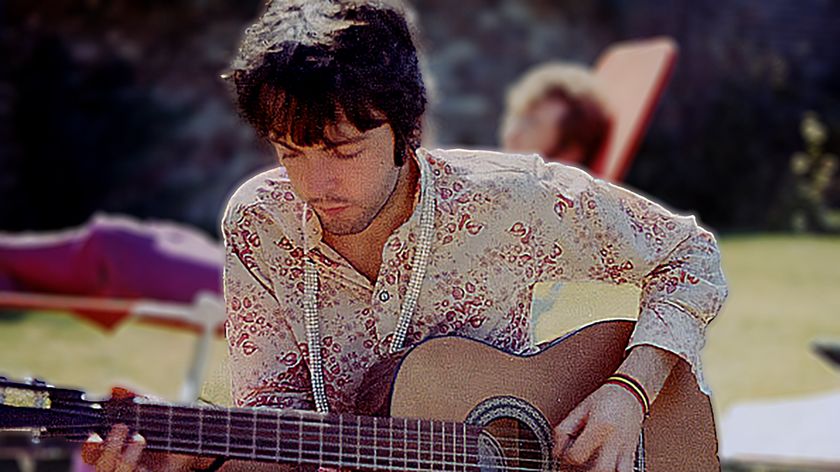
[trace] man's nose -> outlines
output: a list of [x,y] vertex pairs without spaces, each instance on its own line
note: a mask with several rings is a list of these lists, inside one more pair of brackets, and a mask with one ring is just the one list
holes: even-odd
[[314,193],[318,195],[328,195],[338,188],[341,180],[341,173],[337,166],[333,165],[330,158],[320,158],[320,157],[312,160],[308,170],[309,184]]

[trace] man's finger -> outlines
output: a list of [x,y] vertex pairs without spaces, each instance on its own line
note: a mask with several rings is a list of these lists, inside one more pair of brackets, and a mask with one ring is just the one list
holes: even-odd
[[93,433],[88,437],[87,441],[82,444],[81,455],[84,462],[90,465],[93,465],[101,455],[103,440],[98,434]]
[[562,459],[571,464],[580,466],[588,462],[603,444],[604,437],[590,425],[587,425],[566,451]]
[[588,410],[579,406],[572,411],[554,430],[555,447],[554,448],[554,457],[559,458],[571,443],[574,437],[582,430],[586,423],[586,419],[588,415]]
[[617,447],[602,447],[598,455],[598,457],[592,472],[615,472],[617,469],[618,456],[619,456]]
[[116,467],[115,472],[132,472],[136,470],[140,459],[141,454],[146,444],[145,438],[136,433],[122,455],[121,460]]
[[95,464],[96,471],[112,471],[118,464],[119,456],[122,451],[128,431],[127,425],[122,424],[118,424],[113,426],[108,434],[102,447],[102,452]]
[[618,459],[618,463],[616,467],[616,472],[633,472],[633,462],[635,458],[635,449],[631,449],[619,455]]

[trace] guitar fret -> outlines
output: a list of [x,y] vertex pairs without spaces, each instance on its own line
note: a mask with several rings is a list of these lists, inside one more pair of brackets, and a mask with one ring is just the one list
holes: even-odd
[[231,411],[228,407],[226,410],[226,425],[227,433],[225,439],[225,454],[228,455],[230,451],[230,444],[231,422]]
[[408,433],[408,423],[407,419],[403,418],[403,452],[404,450],[403,465],[404,469],[409,469],[409,456]]
[[456,471],[458,462],[457,453],[457,440],[456,425],[452,422],[452,453],[453,471]]
[[280,461],[280,451],[281,433],[280,429],[281,421],[280,423],[281,415],[281,410],[277,409],[279,410],[275,410],[275,461]]
[[319,464],[322,464],[324,455],[323,454],[323,447],[324,443],[323,438],[323,428],[324,428],[323,424],[320,424],[316,427],[318,427],[318,433],[319,459],[318,457]]
[[257,409],[253,409],[252,434],[252,458],[256,458],[257,438]]
[[459,457],[458,444],[458,436],[457,425],[454,423],[452,423],[453,437],[453,471],[457,471],[459,466],[461,462],[461,458]]
[[375,417],[373,420],[373,466],[375,467],[378,465],[377,460],[377,452],[378,448],[377,443],[377,420]]
[[[425,453],[423,461],[424,461],[424,464],[431,464],[434,455],[433,442],[433,435],[431,429],[431,422],[428,422],[428,431],[426,436],[421,436],[426,444],[426,446],[420,449]],[[421,420],[421,427],[425,428],[425,424],[424,426]]]
[[429,436],[431,453],[430,462],[432,466],[435,462],[435,451],[434,430],[434,424],[431,420],[429,423]]
[[339,450],[338,453],[339,461],[343,461],[343,418],[343,414],[339,415],[338,436],[338,446]]
[[448,461],[448,452],[447,445],[448,447],[446,424],[445,422],[441,422],[442,435],[441,446],[442,455],[441,462],[442,470],[446,468]]
[[304,439],[303,420],[302,413],[299,413],[298,433],[299,437],[298,446],[298,463],[302,462],[303,456],[303,449],[302,444]]
[[172,424],[172,419],[173,413],[172,404],[168,405],[167,420],[167,447],[171,447]]
[[[447,470],[450,463],[455,463],[452,461],[450,459],[451,450],[450,452],[449,446],[452,442],[450,437],[444,443],[444,447],[445,453],[443,465],[444,470]],[[444,422],[443,424],[443,428],[446,432],[448,423]]]
[[447,448],[448,443],[447,440],[447,434],[446,425],[445,421],[440,423],[441,429],[441,450],[440,469],[445,470],[448,463],[447,458],[448,451]]
[[418,469],[420,469],[421,457],[421,453],[422,449],[421,444],[422,431],[421,426],[421,420],[417,419],[417,457]]
[[198,455],[201,455],[202,451],[203,439],[203,426],[204,408],[199,408],[199,415],[198,438]]
[[468,462],[467,457],[467,438],[466,423],[464,423],[463,425],[462,423],[463,445],[463,455],[464,471],[466,471]]
[[357,419],[356,443],[356,456],[357,462],[356,467],[359,468],[361,467],[361,418]]
[[393,417],[389,417],[389,442],[388,446],[389,454],[389,465],[392,466],[394,465],[393,458],[394,460],[394,451],[393,444],[394,440],[393,435]]
[[445,423],[440,423],[441,428],[440,435],[440,456],[437,463],[441,468],[445,467],[446,461],[446,436]]

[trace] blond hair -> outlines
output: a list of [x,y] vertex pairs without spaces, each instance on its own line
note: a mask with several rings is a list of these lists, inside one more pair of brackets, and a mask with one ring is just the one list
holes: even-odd
[[597,157],[608,134],[610,123],[610,113],[598,81],[588,68],[580,65],[557,62],[551,62],[536,66],[529,70],[508,89],[506,96],[506,110],[503,120],[502,135],[509,127],[515,118],[523,114],[538,101],[545,99],[561,99],[569,104],[570,112],[557,124],[564,129],[564,142],[558,144],[558,149],[575,144],[580,146],[585,156],[585,161],[590,162]]

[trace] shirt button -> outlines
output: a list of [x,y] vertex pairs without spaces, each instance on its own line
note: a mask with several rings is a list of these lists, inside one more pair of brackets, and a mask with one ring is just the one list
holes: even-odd
[[390,294],[386,291],[384,290],[379,293],[379,298],[382,303],[386,302],[390,300]]

